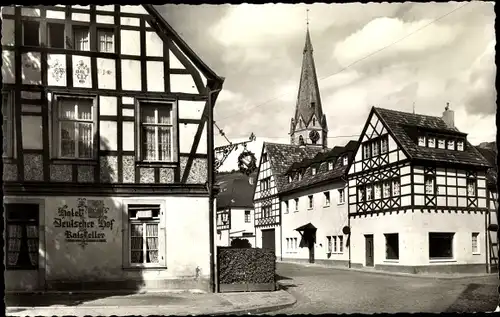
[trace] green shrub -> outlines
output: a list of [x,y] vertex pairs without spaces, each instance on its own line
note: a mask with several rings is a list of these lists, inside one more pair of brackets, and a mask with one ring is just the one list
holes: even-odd
[[273,251],[256,248],[240,248],[218,247],[218,254],[219,280],[221,284],[269,283],[275,283],[276,257]]

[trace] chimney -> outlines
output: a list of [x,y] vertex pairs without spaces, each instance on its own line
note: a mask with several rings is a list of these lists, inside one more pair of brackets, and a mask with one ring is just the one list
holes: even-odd
[[447,104],[443,113],[442,118],[443,120],[449,128],[455,128],[454,121],[454,112],[455,111],[449,110],[449,102],[447,102]]

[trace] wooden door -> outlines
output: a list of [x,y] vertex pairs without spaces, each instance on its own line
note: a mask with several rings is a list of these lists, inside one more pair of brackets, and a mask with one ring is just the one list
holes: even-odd
[[314,250],[314,243],[311,238],[308,243],[309,253],[309,263],[314,263],[315,259],[313,258],[315,257]]
[[365,266],[373,267],[374,265],[374,254],[373,235],[365,235],[365,253],[366,255]]
[[269,229],[265,230],[262,230],[262,248],[265,249],[270,249],[274,251],[275,251],[275,229]]

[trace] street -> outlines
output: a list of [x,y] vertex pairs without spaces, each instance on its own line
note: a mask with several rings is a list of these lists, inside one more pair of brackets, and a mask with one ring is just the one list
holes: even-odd
[[424,277],[399,276],[368,272],[351,271],[324,267],[284,263],[277,263],[278,281],[298,300],[294,306],[281,310],[271,314],[306,314],[343,313],[367,313],[426,312],[481,312],[492,311],[496,308],[498,296],[497,292],[498,280],[497,276],[451,279],[439,279]]

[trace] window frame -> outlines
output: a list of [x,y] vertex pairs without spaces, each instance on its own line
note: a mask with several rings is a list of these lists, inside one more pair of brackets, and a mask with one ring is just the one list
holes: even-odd
[[330,195],[330,191],[325,191],[324,193],[323,191],[324,199],[324,206],[322,207],[329,207],[331,202]]
[[[389,135],[387,134],[380,136],[380,154],[384,154],[389,152]],[[384,145],[385,142],[385,151],[383,146]]]
[[299,198],[294,198],[295,204],[295,208],[294,212],[298,212],[299,210]]
[[[399,261],[399,241],[399,234],[397,233],[386,233],[385,235],[384,233],[385,243],[385,260],[394,261]],[[397,242],[396,249],[392,248],[390,249],[395,253],[395,257],[393,257],[393,255],[388,253],[389,245],[389,240],[392,236],[393,239],[395,235]]]
[[310,210],[314,209],[314,195],[308,195],[308,210]]
[[[15,115],[15,111],[14,94],[12,90],[2,90],[2,110],[3,120],[7,119],[6,125],[5,129],[6,129],[4,137],[8,140],[7,147],[7,151],[4,153],[2,148],[2,159],[14,159],[17,157],[16,152],[16,133],[15,128],[16,124]],[[4,103],[4,98],[8,101]]]
[[345,203],[345,188],[339,188],[338,191],[338,197],[339,197],[338,201],[338,205],[346,204]]
[[[437,144],[437,148],[440,149],[446,149],[446,140],[441,138],[436,141],[438,141]],[[441,148],[440,142],[444,143],[443,144],[443,145]]]
[[346,153],[344,156],[343,154],[342,161],[342,166],[347,166],[348,164],[348,156]]
[[[114,54],[115,52],[115,41],[116,43],[115,34],[115,29],[111,27],[105,28],[107,27],[98,27],[96,31],[96,48],[97,52]],[[100,42],[101,44],[101,36],[102,32],[107,33],[111,35],[112,42],[111,43],[112,51],[103,51],[102,52]],[[106,36],[106,44],[108,43],[107,38]]]
[[[123,266],[124,268],[139,269],[144,269],[159,268],[166,269],[168,256],[167,251],[167,243],[166,209],[165,201],[160,199],[129,199],[125,198],[122,205],[124,217],[122,217],[123,224],[122,224],[126,231],[123,233],[122,252]],[[131,263],[131,224],[136,222],[130,222],[129,207],[131,205],[142,205],[144,206],[149,205],[152,207],[159,207],[159,217],[157,221],[158,225],[158,263]],[[143,220],[143,224],[152,223],[147,220]]]
[[[433,175],[424,175],[424,191],[425,195],[435,195],[437,194],[436,177]],[[430,185],[432,189],[432,192],[428,193],[427,191],[428,185],[428,181],[432,181]]]
[[332,253],[333,253],[332,236],[327,236],[327,253],[331,254]]
[[289,213],[289,200],[284,200],[286,201],[283,201],[285,205],[285,209],[284,213],[287,214]]
[[[50,152],[53,160],[70,161],[98,161],[99,139],[99,132],[98,115],[99,113],[98,96],[93,94],[66,93],[62,93],[55,91],[53,91],[51,96],[52,100],[49,104],[50,109],[49,110],[52,114],[50,118],[49,127],[51,133]],[[67,157],[63,157],[60,155],[61,149],[59,116],[60,110],[59,101],[62,99],[88,99],[92,100],[92,117],[93,131],[92,140],[93,144],[92,153],[92,157],[88,158]]]
[[[40,30],[41,26],[40,20],[22,20],[22,44],[23,46],[34,47],[40,47],[41,45],[41,34]],[[38,44],[36,45],[29,45],[25,43],[25,24],[27,23],[37,23],[38,25]]]
[[418,146],[422,146],[425,147],[427,143],[426,137],[424,136],[418,136],[417,138],[417,142]]
[[250,210],[245,210],[244,213],[244,223],[251,223],[251,214]]
[[[429,261],[447,261],[454,260],[455,252],[455,233],[453,232],[429,232],[428,237],[428,247],[429,251],[428,255],[429,257]],[[432,246],[436,245],[433,243],[431,243],[431,235],[440,235],[442,236],[447,235],[451,235],[451,247],[450,245],[451,256],[441,256],[437,257],[435,256],[431,256],[431,246]]]
[[[178,117],[178,100],[170,99],[163,100],[151,98],[136,98],[135,103],[135,126],[136,130],[135,137],[136,163],[150,165],[177,165],[179,162],[179,147],[178,132],[179,128]],[[171,113],[171,124],[172,128],[171,143],[171,161],[151,160],[147,160],[143,159],[142,146],[142,120],[141,113],[142,107],[149,104],[169,104],[172,106]]]
[[331,170],[334,168],[334,163],[332,161],[328,161],[327,169],[330,171]]
[[315,176],[317,172],[317,168],[315,167],[311,167],[311,172],[312,176]]
[[455,148],[456,143],[454,139],[448,139],[446,142],[446,149],[449,150],[456,150],[456,146]]
[[344,252],[343,245],[343,237],[344,236],[340,235],[338,237],[338,247],[339,245],[338,249],[338,253],[341,254]]
[[[473,255],[479,255],[481,254],[480,243],[480,233],[478,232],[472,232],[471,235],[471,251]],[[476,249],[475,251],[474,247],[474,240],[475,238]]]
[[[474,198],[477,197],[478,189],[478,182],[476,177],[470,176],[466,178],[466,196],[470,198]],[[469,193],[469,182],[472,182],[474,193],[472,194]]]
[[[72,25],[72,30],[73,48],[75,51],[79,51],[86,52],[91,51],[91,46],[92,37],[90,27],[86,26],[76,25]],[[82,31],[86,31],[88,35],[88,42],[87,40],[88,45],[88,49],[81,49],[80,45],[77,45],[77,40],[79,40],[77,36],[77,32],[84,32]]]
[[[46,28],[47,30],[47,46],[51,48],[61,49],[65,49],[66,47],[66,35],[65,24],[63,21],[59,22],[54,22],[50,21],[52,22],[47,22]],[[55,26],[64,28],[63,29],[62,47],[55,47],[52,45],[51,36],[51,28]]]

